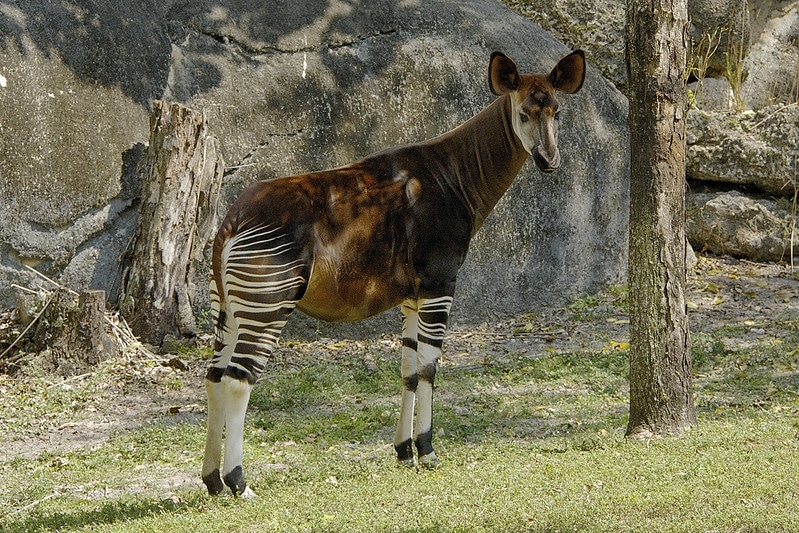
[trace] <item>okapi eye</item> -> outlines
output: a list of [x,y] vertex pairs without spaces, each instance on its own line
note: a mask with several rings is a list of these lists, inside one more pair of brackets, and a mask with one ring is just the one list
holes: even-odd
[[525,123],[529,121],[529,117],[525,114],[524,113],[520,113],[520,121],[523,123]]

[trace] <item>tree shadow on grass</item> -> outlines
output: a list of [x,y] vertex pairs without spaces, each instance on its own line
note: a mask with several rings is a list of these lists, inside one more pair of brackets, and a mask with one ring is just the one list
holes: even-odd
[[799,371],[796,364],[797,336],[787,331],[780,339],[763,338],[759,340],[749,338],[747,344],[741,344],[735,335],[706,337],[698,336],[693,348],[694,386],[697,409],[700,414],[710,417],[733,415],[738,417],[757,416],[764,410],[780,409],[784,406],[791,406],[795,409],[799,394]]
[[80,529],[87,526],[100,527],[117,523],[129,522],[166,513],[178,513],[197,508],[196,502],[173,501],[169,499],[158,501],[145,501],[135,502],[111,501],[101,503],[95,508],[71,512],[67,511],[61,511],[49,512],[45,510],[35,510],[23,518],[16,521],[12,519],[6,521],[1,528],[4,533],[26,533],[32,531],[60,531]]

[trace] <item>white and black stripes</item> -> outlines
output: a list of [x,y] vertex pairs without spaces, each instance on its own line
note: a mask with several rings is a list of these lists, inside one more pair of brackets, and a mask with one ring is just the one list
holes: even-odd
[[452,296],[442,296],[442,297],[430,299],[419,299],[418,322],[418,342],[427,344],[436,347],[440,349],[442,345],[447,326],[450,310],[453,300]]
[[228,360],[219,360],[226,365],[226,372],[246,379],[252,383],[259,377],[278,340],[286,321],[301,297],[307,283],[307,265],[297,255],[296,245],[279,229],[256,227],[240,233],[231,238],[223,249],[222,258],[222,270],[225,312],[232,313],[234,329],[223,343],[236,342]]
[[[402,362],[401,368],[403,387],[399,418],[395,435],[394,444],[399,463],[410,467],[414,465],[413,445],[415,444],[420,465],[424,467],[435,467],[439,462],[432,448],[432,396],[437,367],[452,302],[452,296],[444,296],[436,298],[407,299],[402,303],[403,325]],[[416,422],[414,426],[414,405],[416,409]]]
[[[252,494],[246,485],[241,468],[244,418],[252,386],[261,375],[284,326],[306,287],[308,266],[299,256],[298,247],[282,230],[256,227],[239,233],[229,238],[222,250],[219,272],[222,295],[218,291],[216,282],[211,284],[211,296],[212,308],[216,314],[216,334],[214,358],[206,377],[206,387],[208,395],[208,429],[202,479],[212,494],[220,493],[227,484],[235,494],[244,496]],[[226,427],[225,474],[220,476],[223,427]]]

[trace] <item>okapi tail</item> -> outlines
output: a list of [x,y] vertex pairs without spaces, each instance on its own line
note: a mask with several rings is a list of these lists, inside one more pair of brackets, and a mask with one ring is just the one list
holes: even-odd
[[224,333],[227,326],[227,304],[224,283],[224,274],[223,260],[225,246],[236,233],[235,225],[229,217],[224,220],[217,233],[213,243],[212,252],[212,268],[210,284],[210,296],[212,313],[215,329],[215,351],[218,355],[223,349],[225,335]]
[[219,305],[219,310],[217,322],[218,327],[220,323],[219,318],[224,316],[226,305],[224,287],[223,256],[225,245],[235,235],[236,230],[232,221],[227,217],[223,222],[218,231],[214,240],[212,250],[212,277],[211,290],[216,292]]

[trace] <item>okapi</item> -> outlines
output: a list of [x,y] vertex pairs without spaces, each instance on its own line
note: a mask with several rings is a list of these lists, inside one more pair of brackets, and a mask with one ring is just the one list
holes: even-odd
[[[243,192],[224,218],[213,245],[211,296],[216,323],[215,353],[205,379],[208,401],[208,424],[202,478],[210,494],[219,494],[227,484],[235,495],[253,496],[241,473],[244,419],[252,387],[260,376],[286,322],[295,307],[313,317],[329,321],[355,321],[401,305],[403,322],[401,358],[402,398],[394,442],[399,464],[414,467],[414,443],[420,467],[432,468],[440,464],[432,446],[432,396],[435,375],[455,289],[456,278],[472,239],[531,154],[539,170],[550,173],[559,167],[561,159],[557,143],[558,92],[573,94],[581,88],[585,77],[584,52],[577,50],[562,58],[549,74],[520,74],[514,61],[498,51],[491,55],[488,71],[490,90],[499,97],[471,119],[447,133],[426,141],[388,149],[344,167],[254,183]],[[220,474],[223,426],[226,438],[224,474]],[[418,399],[414,429],[414,400]]]

